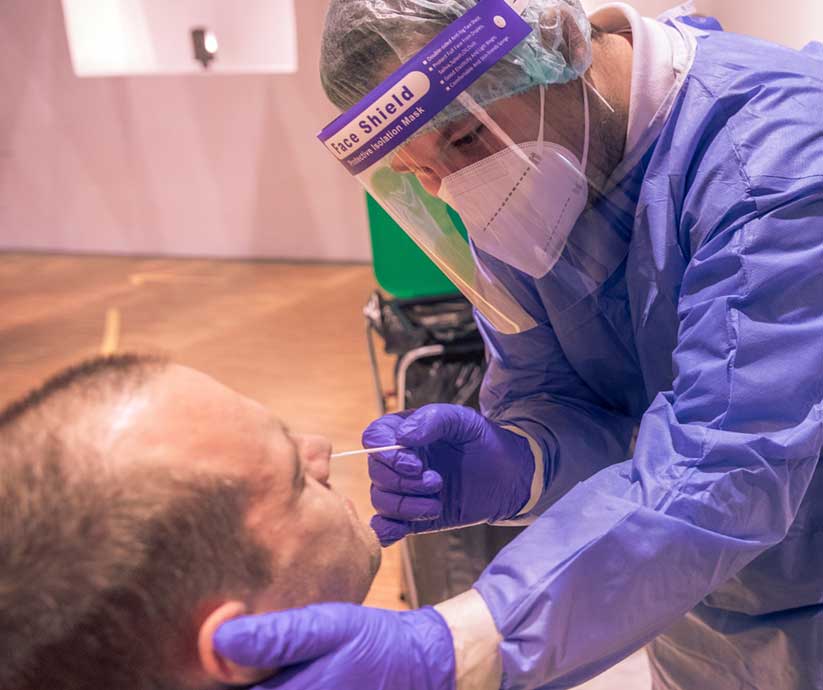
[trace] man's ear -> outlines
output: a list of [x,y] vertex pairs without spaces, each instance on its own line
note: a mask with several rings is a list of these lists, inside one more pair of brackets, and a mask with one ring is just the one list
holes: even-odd
[[241,667],[222,657],[214,648],[213,637],[218,628],[225,622],[248,613],[246,605],[239,601],[229,601],[222,604],[211,612],[201,625],[198,635],[198,651],[200,663],[205,674],[211,679],[222,684],[239,686],[250,685],[260,681],[271,675],[271,671]]
[[[568,65],[576,69],[578,65],[587,64],[590,49],[591,37],[591,32],[584,34],[578,23],[576,15],[572,7],[563,3],[559,3],[549,8],[542,13],[539,21],[543,43],[548,47],[558,48],[565,58]],[[562,36],[562,44],[557,46],[557,39],[558,35]]]

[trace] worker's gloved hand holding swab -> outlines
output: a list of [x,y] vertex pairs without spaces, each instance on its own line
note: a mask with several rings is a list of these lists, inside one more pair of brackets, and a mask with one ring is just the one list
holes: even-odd
[[[385,547],[409,534],[504,520],[518,515],[530,501],[535,470],[535,462],[529,442],[524,436],[487,419],[472,409],[454,405],[436,404],[424,407],[414,412],[388,415],[376,421],[363,433],[363,445],[369,449],[369,471],[372,482],[371,497],[377,514],[372,520],[372,526]],[[382,447],[403,445],[406,449],[385,451]]]

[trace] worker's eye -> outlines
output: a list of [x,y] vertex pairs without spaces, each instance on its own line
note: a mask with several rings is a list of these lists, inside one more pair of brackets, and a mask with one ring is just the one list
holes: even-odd
[[479,124],[464,134],[461,134],[450,142],[451,146],[459,150],[469,148],[480,142],[482,134],[485,132],[485,125]]

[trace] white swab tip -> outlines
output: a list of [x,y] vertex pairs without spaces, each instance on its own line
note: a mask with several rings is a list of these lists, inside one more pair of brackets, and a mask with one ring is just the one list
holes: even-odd
[[338,458],[369,454],[374,453],[385,452],[404,449],[407,447],[400,445],[390,445],[392,446],[387,446],[375,448],[359,449],[350,451],[335,453],[330,455],[330,459],[334,459]]

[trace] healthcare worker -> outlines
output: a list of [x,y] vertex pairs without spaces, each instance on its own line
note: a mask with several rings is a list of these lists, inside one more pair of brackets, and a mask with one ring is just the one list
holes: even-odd
[[514,519],[532,524],[489,565],[471,591],[434,608],[399,613],[331,603],[230,622],[216,633],[217,649],[239,664],[282,671],[260,686],[293,690],[482,690],[574,687],[647,644],[656,689],[820,690],[823,683],[823,419],[823,52],[818,44],[800,52],[723,31],[713,20],[675,17],[653,22],[622,3],[607,6],[588,18],[576,0],[333,0],[325,32],[322,71],[326,91],[345,113],[320,138],[474,303],[490,361],[478,412],[439,404],[376,421],[363,436],[368,447],[402,444],[410,449],[370,457],[375,530],[385,545],[417,532]]

